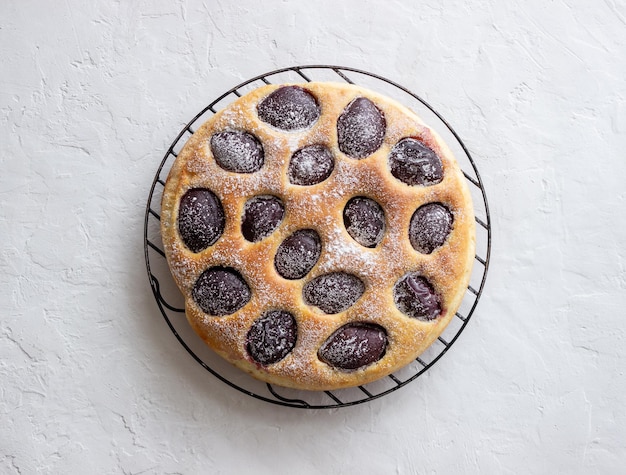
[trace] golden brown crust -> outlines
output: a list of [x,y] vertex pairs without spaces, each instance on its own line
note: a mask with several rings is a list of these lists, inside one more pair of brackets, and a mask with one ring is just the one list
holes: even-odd
[[[261,380],[284,386],[312,390],[327,390],[364,384],[394,372],[414,360],[441,334],[456,312],[467,288],[474,258],[474,218],[471,200],[464,178],[451,152],[438,135],[409,110],[389,98],[353,85],[329,83],[309,83],[303,86],[317,98],[321,108],[321,117],[307,130],[290,132],[278,130],[258,119],[256,105],[280,85],[270,85],[254,90],[215,115],[195,132],[180,153],[168,177],[162,201],[162,235],[168,262],[176,283],[185,297],[187,318],[197,333],[221,356]],[[348,371],[334,368],[318,359],[318,349],[335,330],[352,321],[375,323],[385,328],[389,340],[385,356],[377,362],[356,370]],[[211,189],[222,202],[226,218],[225,232],[216,243],[200,253],[192,253],[180,239],[177,223],[179,201],[186,191],[197,186]],[[337,117],[353,99],[361,96],[369,98],[383,111],[387,125],[383,145],[373,154],[361,161],[347,157],[338,148],[336,126]],[[243,308],[231,315],[217,317],[204,314],[190,295],[199,274],[211,266],[231,267],[241,272],[252,291],[252,298]],[[295,349],[279,362],[266,366],[253,362],[246,350],[246,335],[252,324],[262,313],[274,309],[288,310],[296,317],[298,333]],[[430,186],[408,186],[394,177],[388,167],[388,155],[395,144],[404,137],[418,138],[441,157],[444,171],[443,182]],[[334,271],[343,271],[357,275],[367,287],[361,298],[347,310],[335,315],[328,315],[302,301],[302,286],[313,278]],[[225,171],[213,159],[209,143],[212,134],[227,130],[244,130],[253,134],[263,143],[266,162],[257,173],[242,174]],[[285,280],[275,271],[273,258],[280,243],[297,229],[312,229],[318,232],[322,241],[322,255],[309,274],[300,280]],[[428,255],[417,253],[408,240],[409,221],[416,209],[428,202],[442,202],[453,212],[453,228],[444,245]],[[441,298],[442,314],[434,321],[422,321],[402,314],[394,304],[393,285],[408,272],[417,272],[427,278]],[[380,204],[386,215],[386,232],[380,244],[372,249],[362,247],[351,238],[344,227],[342,214],[346,202],[353,196],[368,196]],[[245,201],[257,195],[275,195],[282,199],[286,210],[283,222],[270,236],[256,243],[246,242],[241,233],[241,220]],[[335,159],[335,166],[330,178],[314,186],[292,185],[287,178],[287,167],[292,153],[312,143],[327,145]]]

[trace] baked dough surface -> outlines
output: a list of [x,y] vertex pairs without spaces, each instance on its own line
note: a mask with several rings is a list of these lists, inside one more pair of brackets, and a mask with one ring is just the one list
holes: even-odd
[[[250,92],[213,116],[194,133],[179,154],[168,176],[162,201],[161,226],[166,257],[172,274],[185,299],[186,318],[199,336],[218,354],[258,379],[282,386],[311,390],[329,390],[365,384],[392,373],[415,359],[440,335],[457,311],[468,285],[475,252],[475,223],[471,199],[463,174],[449,149],[438,135],[410,110],[387,97],[354,85],[330,83],[308,83],[300,85],[312,94],[319,104],[320,116],[309,128],[293,131],[280,130],[259,119],[256,106],[271,93],[285,85],[267,85]],[[383,327],[387,337],[386,351],[379,360],[360,368],[348,370],[335,367],[319,359],[318,351],[335,331],[351,322],[362,322]],[[186,192],[194,188],[208,188],[220,199],[225,215],[224,231],[216,242],[201,252],[191,252],[181,239],[178,224],[179,203]],[[373,154],[360,160],[349,157],[340,151],[337,135],[337,119],[351,102],[358,97],[368,98],[384,113],[386,129],[382,144]],[[251,289],[251,299],[232,315],[214,316],[204,313],[192,295],[194,285],[204,271],[214,266],[236,269]],[[254,321],[270,310],[283,310],[293,314],[297,325],[297,337],[294,348],[280,361],[266,365],[258,364],[247,350],[247,335]],[[389,164],[390,151],[402,138],[416,138],[436,153],[443,164],[443,180],[431,186],[407,185],[392,175]],[[365,285],[365,291],[358,300],[345,311],[330,315],[303,301],[303,286],[317,277],[332,272],[345,272],[359,277]],[[261,142],[264,152],[264,165],[254,173],[236,173],[221,168],[212,155],[210,143],[212,135],[225,131],[247,131]],[[274,265],[274,257],[280,244],[299,229],[314,229],[321,237],[322,249],[319,259],[307,275],[301,279],[289,280],[279,276]],[[453,215],[452,229],[444,244],[428,255],[416,251],[410,243],[408,232],[412,214],[425,203],[443,203]],[[385,234],[375,248],[362,247],[346,231],[342,214],[346,203],[355,196],[369,197],[381,205],[385,215]],[[412,318],[401,312],[394,301],[394,285],[408,273],[417,273],[429,282],[441,300],[441,314],[432,320]],[[276,230],[258,242],[249,242],[242,235],[241,226],[245,202],[258,195],[272,195],[280,198],[285,208],[284,218]],[[304,146],[324,144],[334,156],[334,169],[327,179],[313,186],[294,185],[287,179],[290,157]]]

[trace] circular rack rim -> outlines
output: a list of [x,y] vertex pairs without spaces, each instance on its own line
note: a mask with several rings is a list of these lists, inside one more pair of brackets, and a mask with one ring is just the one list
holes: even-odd
[[[471,155],[457,133],[443,117],[426,101],[411,91],[395,82],[374,73],[350,67],[326,65],[305,65],[282,68],[259,75],[245,81],[232,88],[214,100],[187,123],[174,140],[168,149],[158,168],[149,192],[144,221],[144,253],[149,281],[157,304],[167,324],[179,342],[186,350],[201,366],[220,380],[235,389],[254,398],[274,404],[296,408],[321,409],[351,406],[367,402],[389,394],[413,381],[433,366],[448,350],[463,331],[474,312],[482,293],[486,280],[491,254],[491,219],[486,194],[479,172]],[[462,324],[451,339],[447,342],[440,337],[437,339],[445,346],[428,364],[417,358],[422,368],[413,375],[402,382],[392,374],[388,376],[396,383],[390,388],[375,394],[361,386],[357,386],[366,397],[346,402],[341,400],[333,391],[323,391],[334,402],[331,404],[311,404],[300,398],[295,399],[281,396],[271,384],[266,383],[267,390],[275,399],[255,393],[236,384],[212,368],[195,353],[176,329],[167,314],[167,310],[178,312],[184,311],[169,304],[162,296],[158,279],[151,271],[149,249],[153,250],[164,260],[165,252],[148,238],[148,229],[150,217],[160,220],[159,214],[151,206],[155,189],[158,184],[165,185],[160,175],[168,159],[175,159],[177,155],[174,149],[185,133],[193,134],[192,126],[201,116],[209,111],[215,113],[213,107],[229,95],[240,96],[239,89],[256,81],[261,81],[267,84],[271,84],[268,78],[283,73],[294,72],[303,80],[308,82],[312,80],[304,73],[309,70],[331,70],[345,82],[355,84],[345,73],[354,73],[376,79],[394,87],[418,101],[438,118],[454,137],[467,157],[473,169],[476,180],[464,172],[466,179],[480,190],[484,206],[486,222],[476,217],[477,224],[487,230],[486,255],[482,258],[476,254],[476,258],[483,267],[483,272],[478,290],[469,284],[468,290],[475,298],[466,316],[456,315],[462,320]]]

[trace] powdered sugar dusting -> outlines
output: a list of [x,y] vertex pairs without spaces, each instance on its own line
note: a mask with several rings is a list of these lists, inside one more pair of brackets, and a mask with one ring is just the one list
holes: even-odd
[[189,157],[185,164],[185,167],[188,172],[192,174],[201,175],[210,171],[211,167],[207,161],[205,155],[201,153],[192,153]]
[[334,270],[343,266],[347,263],[351,263],[353,267],[358,267],[362,273],[369,275],[375,272],[378,264],[376,254],[365,250],[357,243],[346,238],[341,229],[337,228],[333,232],[329,234],[329,238],[325,245],[325,252],[323,258],[323,262],[320,263],[320,271],[324,271]]

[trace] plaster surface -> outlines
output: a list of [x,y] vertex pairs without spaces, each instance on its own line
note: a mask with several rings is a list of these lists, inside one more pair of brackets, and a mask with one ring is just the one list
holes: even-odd
[[[45,2],[12,0],[0,2],[0,314],[0,473],[433,473],[622,474],[626,455],[625,361],[626,253],[625,189],[626,169],[626,4],[622,0],[436,1],[266,1]],[[353,408],[307,411],[278,407],[242,395],[207,374],[178,343],[158,313],[144,269],[142,231],[147,193],[160,159],[180,128],[216,95],[250,77],[279,67],[317,63],[353,66],[384,75],[422,95],[455,127],[475,158],[488,194],[493,228],[492,260],[484,295],[470,323],[448,354],[416,382],[386,397]]]

